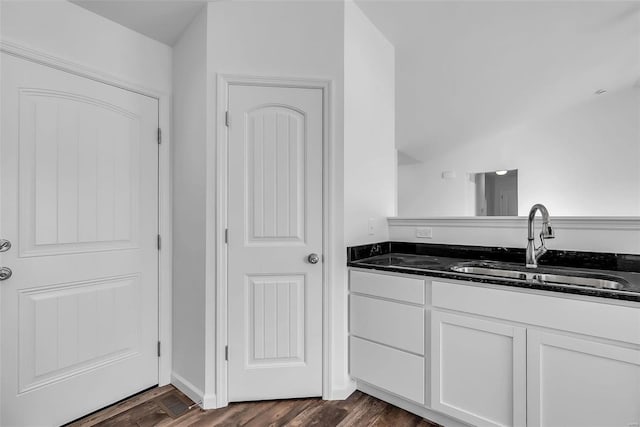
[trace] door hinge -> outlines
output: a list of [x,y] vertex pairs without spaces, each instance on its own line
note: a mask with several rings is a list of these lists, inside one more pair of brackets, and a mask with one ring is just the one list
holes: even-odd
[[225,114],[225,126],[228,127],[230,126],[230,118],[229,111],[226,111]]
[[225,244],[228,244],[228,229],[225,229],[224,238]]
[[161,237],[158,233],[157,238],[157,249],[160,250],[161,250]]
[[225,346],[225,361],[228,361],[228,346]]
[[161,343],[159,340],[157,343],[157,356],[160,357],[161,355]]
[[158,128],[157,131],[157,143],[160,144],[161,144],[162,140],[162,133],[161,128]]

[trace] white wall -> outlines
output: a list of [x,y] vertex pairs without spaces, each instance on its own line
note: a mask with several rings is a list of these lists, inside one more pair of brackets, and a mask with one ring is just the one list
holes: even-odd
[[[597,96],[589,95],[565,110],[549,116],[538,116],[517,127],[503,130],[452,149],[436,152],[425,162],[399,166],[399,216],[454,216],[467,215],[473,212],[472,200],[473,190],[466,175],[471,172],[481,172],[505,169],[518,169],[518,215],[525,215],[534,203],[545,203],[552,216],[640,216],[640,88],[634,87]],[[456,171],[456,179],[441,179],[441,173],[448,170]]]
[[[160,309],[162,314],[159,320],[160,340],[170,340],[171,319],[164,315],[170,308],[169,276],[167,267],[170,262],[171,245],[170,226],[163,222],[167,219],[164,214],[170,203],[169,181],[170,177],[169,157],[166,151],[171,146],[170,127],[170,97],[172,90],[172,49],[167,46],[68,2],[55,0],[43,1],[4,1],[0,2],[0,39],[7,48],[25,49],[45,61],[49,61],[60,67],[71,68],[94,78],[146,93],[151,93],[160,98],[159,109],[160,126],[166,131],[160,151],[160,169],[168,173],[160,175],[161,194],[160,199],[160,227],[165,233],[163,242],[170,247],[160,254],[161,263],[160,280]],[[171,362],[171,351],[163,351],[163,356],[160,360],[160,373],[159,380],[162,385],[169,382],[168,372]]]
[[[342,18],[340,5],[312,3],[303,5],[281,2],[216,2],[209,3],[175,47],[176,146],[174,164],[175,221],[174,228],[176,235],[175,252],[174,335],[187,334],[175,341],[174,374],[180,389],[205,401],[205,407],[218,406],[215,369],[216,365],[214,298],[217,282],[215,219],[218,214],[216,173],[217,97],[217,74],[237,74],[254,76],[327,78],[333,80],[337,94],[342,90],[341,32],[326,31]],[[342,141],[337,130],[342,128],[342,103],[336,105],[335,137],[341,150]]]
[[[344,141],[344,217],[345,239],[347,246],[369,243],[388,239],[387,217],[396,215],[396,185],[395,114],[395,51],[393,46],[373,24],[355,3],[347,1],[345,5],[344,62],[344,115]],[[374,230],[369,230],[370,221]]]
[[[447,244],[525,248],[527,243],[527,217],[433,217],[431,218],[389,218],[390,240],[395,241],[440,244]],[[555,238],[545,241],[547,249],[632,254],[640,254],[640,217],[550,217],[555,231]],[[416,237],[416,228],[432,228],[432,238],[428,239]],[[539,244],[538,236],[541,225],[539,213],[535,225],[537,244]]]
[[205,235],[206,165],[207,123],[209,119],[207,112],[207,15],[205,7],[186,30],[174,47],[173,81],[174,95],[173,101],[174,121],[173,174],[173,250],[173,354],[172,381],[195,401],[201,401],[204,395],[205,383]]
[[[331,80],[330,109],[331,157],[327,160],[330,170],[332,228],[328,257],[333,267],[329,274],[331,293],[329,322],[334,338],[330,345],[331,357],[330,387],[325,396],[331,398],[345,398],[355,387],[348,374],[346,245],[368,240],[382,240],[387,238],[385,217],[393,214],[395,205],[394,94],[394,50],[389,43],[354,5],[348,5],[348,13],[343,2],[212,2],[207,4],[206,45],[206,83],[197,72],[197,82],[182,82],[194,72],[193,67],[202,70],[202,63],[195,58],[195,51],[187,49],[188,57],[183,60],[181,43],[202,45],[200,30],[196,42],[188,42],[189,33],[176,47],[176,62],[185,61],[185,67],[176,64],[176,100],[182,95],[177,92],[189,92],[190,108],[202,108],[196,113],[198,130],[182,160],[175,155],[176,183],[189,177],[206,186],[205,221],[201,221],[201,186],[195,186],[192,195],[176,197],[176,209],[178,220],[189,224],[175,227],[205,238],[204,250],[199,239],[192,259],[183,263],[186,267],[190,262],[196,294],[211,308],[215,302],[211,294],[216,288],[216,282],[215,223],[217,215],[217,184],[215,180],[217,123],[217,74],[324,79]],[[215,312],[205,309],[204,331],[197,327],[197,337],[204,332],[205,347],[196,349],[204,354],[204,383],[201,391],[205,398],[214,396],[216,383],[215,364]],[[376,220],[377,235],[368,236],[367,223],[369,218]],[[176,114],[176,121],[183,130],[189,117]],[[197,310],[186,319],[202,321],[202,314]],[[182,144],[180,132],[176,123],[176,145]],[[346,74],[350,80],[349,93],[344,92]],[[194,170],[177,172],[193,162]],[[202,113],[206,118],[206,131],[201,129]],[[177,302],[189,300],[176,294]],[[206,158],[205,170],[201,169],[201,161]],[[176,348],[176,360],[183,360]],[[203,93],[207,99],[203,108]],[[350,226],[345,233],[346,220]],[[343,108],[348,103],[349,113]],[[199,363],[200,357],[191,356]],[[197,95],[196,87],[203,91]],[[360,187],[366,183],[366,191]],[[189,215],[197,215],[191,221]],[[200,275],[204,268],[204,280]]]
[[[346,332],[346,314],[345,249],[343,233],[343,127],[344,5],[340,2],[325,2],[317,1],[298,2],[213,2],[208,4],[208,64],[212,88],[209,102],[210,134],[208,147],[215,148],[216,123],[213,119],[217,116],[216,105],[215,79],[217,73],[272,77],[318,78],[332,80],[331,105],[332,113],[330,118],[332,146],[332,157],[328,160],[332,169],[331,183],[333,195],[331,205],[333,220],[331,256],[335,269],[330,274],[330,281],[333,288],[332,315],[330,319],[334,333],[339,337],[331,346],[333,355],[332,386],[329,396],[340,396],[341,390],[352,386],[347,374],[347,347],[343,338]],[[207,286],[215,287],[215,255],[212,248],[207,249],[208,270],[213,274],[207,274]],[[215,180],[208,180],[209,210],[215,213]],[[207,153],[211,173],[215,172],[215,153]],[[213,240],[213,226],[207,228],[208,238]],[[207,375],[207,383],[216,379]],[[206,363],[216,363],[211,357]]]
[[[396,49],[396,145],[405,161],[399,168],[399,216],[473,215],[465,201],[466,174],[501,169],[519,168],[521,210],[528,209],[534,201],[545,203],[554,215],[640,215],[639,124],[640,28],[637,9],[624,2],[592,1],[588,2],[488,1],[365,1],[359,2],[363,10],[394,44]],[[456,179],[444,181],[441,176],[442,171],[456,171]],[[593,95],[601,87],[609,91],[603,95]]]
[[172,52],[170,47],[142,35],[68,2],[59,0],[39,1],[6,1],[1,1],[2,17],[0,32],[3,41],[16,42],[26,47],[42,51],[50,55],[85,65],[88,68],[117,77],[125,81],[147,88],[167,93],[171,92],[171,72]]

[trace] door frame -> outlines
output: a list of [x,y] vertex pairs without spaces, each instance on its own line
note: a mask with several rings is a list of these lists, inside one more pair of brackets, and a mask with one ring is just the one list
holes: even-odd
[[207,260],[209,271],[215,271],[216,288],[214,305],[205,309],[209,313],[215,313],[215,334],[211,344],[215,351],[215,375],[216,407],[228,406],[228,364],[225,356],[225,347],[228,343],[228,280],[227,273],[228,247],[224,238],[227,226],[228,204],[228,129],[226,125],[226,114],[229,98],[229,88],[234,85],[245,86],[277,87],[321,90],[323,102],[323,118],[322,197],[323,209],[322,318],[322,398],[329,399],[331,392],[331,347],[332,337],[331,304],[332,296],[329,284],[335,264],[334,256],[331,252],[335,232],[332,214],[334,192],[335,172],[331,160],[335,149],[333,134],[333,84],[332,79],[310,78],[267,77],[236,74],[217,74],[217,102],[216,123],[217,129],[215,149],[207,153],[207,174],[211,174],[213,179],[207,179],[207,186],[214,182],[207,190],[207,229],[214,230],[214,233],[207,233],[207,247],[214,249],[206,253],[215,253],[215,259]]
[[172,205],[171,180],[172,176],[171,163],[171,95],[161,90],[147,87],[140,83],[124,80],[119,77],[85,65],[81,63],[67,60],[23,45],[3,38],[0,42],[0,52],[8,54],[58,70],[152,98],[158,100],[158,125],[162,132],[162,136],[158,154],[158,232],[162,239],[162,245],[158,253],[158,340],[163,344],[158,361],[158,385],[162,386],[170,383],[171,366],[172,329]]

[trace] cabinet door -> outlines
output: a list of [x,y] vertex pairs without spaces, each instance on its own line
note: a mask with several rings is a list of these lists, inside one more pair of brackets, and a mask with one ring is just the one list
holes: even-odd
[[477,426],[524,426],[526,422],[526,332],[524,328],[516,327],[507,324],[448,313],[433,310],[432,315],[432,339],[431,384],[432,408]]
[[533,330],[529,330],[527,347],[528,367],[528,427],[545,426],[581,427],[594,426],[622,427],[637,426],[640,422],[640,350],[601,343],[593,341]]

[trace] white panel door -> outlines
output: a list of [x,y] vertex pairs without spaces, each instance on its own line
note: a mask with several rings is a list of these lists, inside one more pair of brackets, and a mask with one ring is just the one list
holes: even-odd
[[629,348],[529,329],[527,343],[528,374],[527,378],[528,396],[528,426],[533,427],[621,427],[638,426],[640,422],[640,348]]
[[12,247],[0,255],[0,265],[12,269],[12,277],[0,282],[2,351],[1,426],[58,425],[100,408],[157,383],[158,367],[157,352],[157,173],[158,147],[155,139],[158,110],[157,100],[11,56],[2,53],[1,178],[0,238],[10,240]]
[[[229,90],[229,187],[228,306],[229,336],[228,393],[230,401],[255,400],[313,396],[322,395],[322,243],[323,217],[322,210],[323,102],[321,90],[294,88],[232,85]],[[317,253],[321,261],[314,265],[307,260],[310,253]]]
[[526,329],[502,323],[448,313],[435,310],[432,313],[431,408],[478,426],[526,426]]

